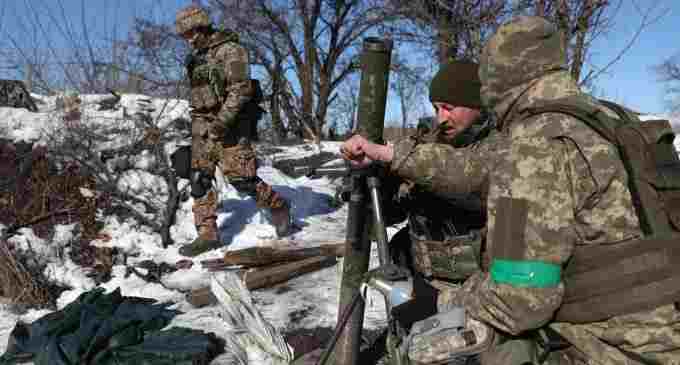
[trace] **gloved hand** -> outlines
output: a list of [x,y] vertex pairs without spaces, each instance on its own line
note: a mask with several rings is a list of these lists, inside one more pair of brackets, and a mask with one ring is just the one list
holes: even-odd
[[191,196],[195,198],[200,198],[206,195],[212,186],[213,174],[209,172],[205,169],[193,169],[191,175],[190,182],[191,180]]

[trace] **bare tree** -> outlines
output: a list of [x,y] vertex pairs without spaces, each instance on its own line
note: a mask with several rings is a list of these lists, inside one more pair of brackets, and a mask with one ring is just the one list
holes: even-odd
[[120,64],[124,72],[129,75],[133,75],[140,80],[141,86],[137,92],[160,97],[178,97],[187,98],[189,91],[189,86],[185,74],[184,61],[189,51],[185,41],[176,34],[173,25],[157,23],[150,19],[136,18],[125,45],[127,46],[126,58]]
[[245,4],[239,1],[211,0],[211,5],[219,14],[222,23],[231,28],[238,29],[243,41],[253,54],[253,61],[262,67],[269,77],[277,80],[271,96],[277,98],[290,128],[299,123],[308,136],[318,140],[330,105],[335,101],[335,89],[356,69],[353,62],[363,37],[377,31],[391,20],[389,9],[382,0],[346,1],[329,2],[320,0],[308,1],[304,0],[284,1],[258,0]]
[[[628,52],[643,31],[667,13],[669,9],[660,7],[660,1],[647,1],[643,7],[637,0],[440,0],[419,0],[413,1],[393,0],[394,5],[413,15],[410,18],[414,26],[421,31],[419,40],[436,54],[440,63],[450,58],[476,59],[485,41],[499,25],[514,15],[523,14],[542,16],[552,21],[563,31],[571,75],[581,85],[592,85],[595,79],[606,72]],[[603,65],[589,64],[589,56],[592,52],[593,41],[607,34],[613,27],[616,21],[631,22],[631,19],[621,19],[619,12],[625,1],[629,1],[639,14],[639,21],[625,46]],[[587,64],[590,69],[584,76],[583,70]]]
[[402,119],[400,124],[403,131],[407,128],[410,120],[418,109],[416,106],[420,101],[418,97],[422,94],[426,81],[421,77],[425,72],[425,67],[415,67],[410,65],[400,58],[399,54],[394,54],[392,62],[392,73],[390,77],[390,87],[396,94]]
[[[104,76],[102,64],[112,63],[114,34],[115,28],[110,29],[107,39],[94,39],[92,31],[92,24],[87,23],[95,17],[89,17],[85,0],[80,1],[79,17],[67,12],[64,0],[59,0],[47,3],[27,0],[20,4],[15,2],[14,6],[23,7],[21,13],[25,16],[17,16],[13,20],[22,31],[3,29],[3,37],[9,44],[16,59],[10,60],[19,70],[23,71],[23,65],[30,64],[37,82],[35,85],[39,90],[50,93],[58,89],[68,88],[89,91],[102,91],[103,86],[101,81]],[[56,43],[66,47],[57,48]],[[100,9],[106,11],[111,9]]]
[[[178,180],[171,166],[166,145],[173,144],[176,139],[182,137],[173,124],[161,125],[160,118],[174,101],[168,100],[157,113],[158,118],[151,118],[148,113],[139,113],[129,116],[123,109],[123,118],[106,121],[96,121],[85,116],[81,119],[65,123],[57,122],[54,130],[45,130],[50,155],[62,166],[74,162],[94,178],[98,194],[105,194],[110,198],[111,204],[126,216],[131,216],[138,222],[149,227],[160,234],[164,247],[173,243],[170,234],[182,192],[178,188]],[[134,180],[149,179],[147,184],[135,184]]]
[[338,86],[335,92],[336,97],[333,105],[329,108],[329,112],[327,118],[334,121],[334,126],[339,129],[345,132],[353,132],[356,125],[358,106],[358,98],[360,83],[360,79],[358,74],[353,74],[348,76],[346,80]]
[[462,1],[448,0],[391,0],[392,5],[399,11],[410,26],[402,28],[400,34],[401,38],[409,40],[431,53],[438,62],[442,63],[449,59],[456,58],[476,59],[481,51],[482,42],[505,20],[515,11],[512,5],[513,1],[501,0],[466,0]]
[[[0,33],[4,42],[0,41],[0,62],[15,71],[18,76],[31,77],[34,91],[49,94],[66,89],[76,90],[82,93],[103,93],[111,89],[128,90],[141,80],[150,85],[146,90],[131,90],[139,92],[156,91],[159,87],[176,88],[182,76],[180,43],[176,39],[173,28],[168,25],[153,26],[151,22],[136,21],[132,30],[121,29],[118,20],[121,14],[121,0],[108,1],[93,9],[89,1],[70,2],[63,0],[48,1],[25,0],[11,4],[16,14],[8,11],[5,17],[12,16],[13,27],[0,27]],[[153,7],[164,6],[162,1],[154,1],[144,13],[150,14]],[[105,12],[107,17],[94,16]]]
[[[554,22],[565,33],[564,45],[567,50],[570,70],[573,79],[578,81],[580,85],[589,86],[600,76],[605,73],[615,64],[620,61],[631,48],[644,30],[668,13],[668,8],[660,7],[661,2],[657,0],[644,2],[635,0],[541,0],[541,1],[528,2],[529,8],[536,15],[544,16]],[[593,49],[593,42],[597,39],[607,35],[613,28],[617,21],[632,23],[632,19],[621,19],[620,12],[626,1],[636,10],[639,18],[634,20],[637,25],[630,27],[633,31],[623,48],[601,66],[589,62],[589,57]],[[587,64],[590,69],[587,73],[582,72]]]
[[661,64],[654,67],[655,71],[659,77],[660,81],[666,85],[666,92],[669,98],[668,105],[670,110],[675,113],[680,112],[680,53],[662,62]]

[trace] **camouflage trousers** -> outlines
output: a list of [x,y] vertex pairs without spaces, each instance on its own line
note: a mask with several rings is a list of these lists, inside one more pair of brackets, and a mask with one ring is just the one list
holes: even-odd
[[[219,166],[224,176],[235,189],[254,198],[258,207],[263,208],[276,209],[284,206],[288,203],[266,183],[257,176],[257,158],[254,150],[249,143],[242,143],[229,147],[224,146],[226,128],[222,126],[215,126],[217,119],[203,115],[192,115],[192,169],[205,169],[212,172]],[[218,240],[216,220],[217,200],[216,191],[212,190],[202,198],[194,199],[193,213],[196,227],[201,238],[211,240]]]

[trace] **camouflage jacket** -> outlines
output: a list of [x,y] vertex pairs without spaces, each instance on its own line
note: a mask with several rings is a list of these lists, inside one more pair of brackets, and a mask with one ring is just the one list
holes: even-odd
[[[485,221],[485,213],[483,207],[483,199],[480,194],[460,195],[449,194],[445,197],[439,196],[436,192],[428,191],[408,180],[396,177],[400,184],[397,194],[386,212],[402,212],[408,220],[412,239],[444,241],[458,235],[464,235],[473,230],[482,228]],[[484,138],[489,134],[490,123],[489,120],[476,123],[464,131],[453,141],[446,144],[458,148],[470,145]],[[409,137],[414,145],[429,143],[444,143],[439,141],[435,129],[433,133],[419,134]]]
[[191,86],[191,105],[194,111],[200,113],[215,113],[216,107],[221,106],[217,114],[218,118],[228,109],[238,109],[250,99],[252,92],[251,88],[249,59],[247,50],[225,32],[215,32],[210,37],[205,47],[195,49],[185,62]]
[[[641,232],[627,186],[627,174],[615,148],[583,123],[567,115],[550,113],[523,120],[510,117],[501,132],[469,147],[456,149],[442,144],[417,145],[408,140],[395,144],[392,168],[394,172],[439,195],[480,193],[488,190],[487,250],[494,255],[497,204],[502,197],[527,200],[528,211],[523,235],[526,247],[522,255],[527,259],[563,265],[570,257],[575,245],[596,245],[616,243],[640,236]],[[658,351],[655,359],[672,359],[680,350],[680,336],[673,329],[680,325],[680,314],[671,306],[664,306],[653,311],[616,317],[601,323],[581,325],[554,322],[553,327],[589,358],[597,359],[606,364],[626,363],[625,351],[632,352]],[[562,283],[554,287],[532,288],[495,283],[488,272],[482,272],[467,280],[462,289],[440,294],[439,310],[443,311],[455,305],[464,306],[471,315],[504,332],[518,334],[548,323],[561,302],[564,290]],[[506,115],[510,107],[519,110],[537,100],[547,100],[581,93],[565,71],[558,71],[510,89],[495,107],[496,115]]]

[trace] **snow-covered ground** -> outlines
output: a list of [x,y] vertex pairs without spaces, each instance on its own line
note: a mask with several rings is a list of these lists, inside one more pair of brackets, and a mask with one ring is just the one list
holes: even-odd
[[[274,229],[267,222],[267,217],[257,209],[252,198],[241,196],[228,185],[223,191],[218,220],[223,241],[228,243],[224,248],[207,252],[192,259],[195,264],[189,270],[180,270],[162,277],[166,288],[158,284],[148,283],[134,275],[126,277],[123,265],[113,266],[112,280],[100,285],[110,291],[120,286],[123,295],[148,297],[176,303],[173,307],[184,312],[173,320],[170,326],[178,325],[211,331],[223,337],[232,335],[231,328],[221,319],[218,307],[195,309],[185,299],[184,291],[209,285],[212,274],[201,268],[199,262],[205,259],[223,257],[224,251],[268,244],[275,238]],[[304,247],[345,240],[346,206],[332,207],[331,201],[337,182],[329,179],[291,178],[272,166],[272,161],[279,159],[302,158],[319,152],[315,146],[297,145],[279,148],[283,151],[264,156],[258,175],[291,202],[295,223],[300,229],[288,238],[289,246]],[[254,291],[252,295],[257,307],[267,321],[282,332],[301,328],[334,327],[337,316],[338,291],[342,260],[335,266],[299,277],[273,288]],[[150,259],[158,263],[173,263],[186,258],[178,254],[179,246],[192,240],[197,235],[192,223],[191,203],[191,198],[182,203],[170,233],[176,244],[164,249],[159,235],[131,220],[121,221],[115,216],[104,217],[105,225],[102,231],[112,238],[109,242],[95,241],[95,245],[115,247],[135,256],[128,263]],[[92,289],[96,283],[86,275],[86,270],[75,264],[65,254],[58,260],[57,249],[67,245],[74,233],[74,225],[55,226],[55,235],[51,243],[36,237],[30,228],[25,228],[10,240],[18,247],[30,247],[48,263],[46,273],[56,281],[73,289],[64,292],[58,300],[58,307],[62,308],[83,292]],[[186,101],[153,99],[140,95],[125,95],[121,101],[122,108],[110,111],[97,111],[96,102],[105,96],[83,96],[83,119],[107,128],[125,128],[131,114],[148,113],[162,130],[173,128],[173,122],[181,118],[188,119],[188,110]],[[14,108],[0,108],[0,138],[44,143],[46,135],[63,126],[55,106],[55,98],[33,95],[41,101],[38,114]],[[141,196],[165,193],[165,187],[158,178],[144,171],[150,157],[142,154],[130,165],[137,168],[128,171],[123,183]],[[32,310],[20,316],[0,305],[0,353],[4,352],[9,334],[18,320],[30,322],[48,312]],[[385,326],[384,303],[379,294],[368,292],[364,327],[374,329]],[[104,149],[121,146],[127,141],[114,138],[96,148]],[[339,142],[323,142],[321,151],[337,152]],[[177,133],[176,138],[165,146],[171,152],[183,137]],[[214,364],[227,364],[229,357],[227,353],[215,359]],[[254,360],[263,354],[247,353],[252,363],[264,363]],[[676,118],[673,125],[680,130],[680,118]],[[371,265],[378,264],[375,251]],[[395,233],[397,228],[389,228],[388,235]],[[182,179],[179,184],[180,188],[188,182]],[[680,151],[680,137],[675,143]]]
[[[110,291],[120,287],[122,295],[148,297],[176,303],[173,307],[185,313],[176,317],[171,324],[211,331],[222,337],[232,336],[231,328],[222,321],[217,306],[195,309],[186,301],[184,291],[210,285],[211,274],[199,264],[200,260],[223,257],[224,251],[268,244],[276,238],[274,228],[268,223],[266,215],[258,210],[253,199],[239,194],[227,184],[221,195],[222,201],[218,217],[224,248],[207,252],[192,259],[193,267],[163,276],[163,282],[168,289],[158,284],[146,282],[134,275],[125,276],[125,266],[114,266],[111,280],[100,285]],[[301,229],[287,238],[287,244],[296,247],[308,247],[330,242],[344,242],[347,206],[333,207],[331,203],[337,182],[327,178],[311,179],[306,177],[292,178],[272,167],[272,160],[300,158],[320,152],[316,146],[296,145],[282,148],[282,152],[262,156],[263,163],[257,174],[291,202],[295,225]],[[335,266],[301,276],[273,288],[253,291],[253,300],[265,319],[281,332],[302,328],[335,327],[342,259]],[[93,241],[94,245],[116,247],[136,257],[128,258],[128,264],[150,259],[158,263],[173,263],[186,258],[178,253],[178,248],[196,237],[191,210],[192,198],[181,203],[171,235],[176,244],[164,249],[159,234],[131,220],[121,221],[115,216],[104,217],[105,225],[101,232],[111,237],[110,241]],[[49,262],[46,272],[54,280],[73,289],[63,292],[58,300],[58,307],[62,308],[84,292],[95,287],[94,281],[86,275],[87,271],[74,263],[65,254],[58,260],[55,250],[66,245],[73,236],[74,225],[56,227],[54,239],[50,243],[34,235],[30,228],[21,229],[10,241],[18,247],[31,247]],[[125,95],[121,101],[122,108],[112,111],[98,111],[95,103],[102,96],[84,96],[83,119],[109,128],[125,126],[127,117],[137,112],[147,113],[158,121],[158,128],[172,128],[173,120],[189,117],[185,101],[152,99],[142,95]],[[53,98],[33,95],[42,101],[36,114],[21,109],[0,108],[0,138],[44,143],[47,135],[62,123]],[[145,157],[140,155],[123,181],[133,191],[143,195],[164,194],[165,188],[161,179],[144,171]],[[18,320],[31,322],[48,312],[31,310],[21,315],[14,314],[6,307],[0,307],[0,353],[4,352],[10,332]],[[385,326],[384,302],[378,293],[368,291],[364,328],[375,329]],[[118,147],[127,141],[115,139],[96,148],[102,149]],[[339,142],[323,142],[321,151],[337,151]],[[217,357],[213,364],[228,364],[229,355]],[[174,142],[164,147],[171,152],[182,139],[179,135]],[[247,353],[253,364],[259,364],[258,353]],[[372,265],[377,265],[377,254],[373,253]],[[178,187],[186,186],[187,180],[181,180]],[[395,233],[396,228],[389,228],[388,235]]]

